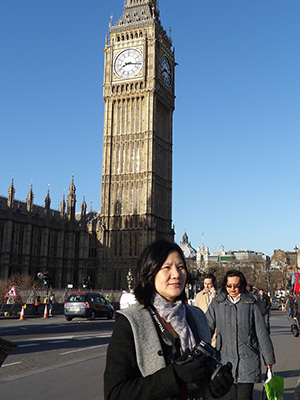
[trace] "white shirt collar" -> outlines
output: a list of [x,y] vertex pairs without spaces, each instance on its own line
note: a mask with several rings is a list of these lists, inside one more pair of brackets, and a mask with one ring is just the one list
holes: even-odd
[[241,294],[240,292],[235,298],[232,298],[228,293],[227,297],[229,300],[230,301],[234,304],[235,304],[240,300]]

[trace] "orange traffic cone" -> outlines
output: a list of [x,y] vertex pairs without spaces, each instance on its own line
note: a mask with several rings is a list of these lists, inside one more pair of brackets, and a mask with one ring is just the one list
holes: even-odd
[[48,318],[48,313],[47,304],[45,304],[44,314],[44,318]]
[[20,320],[24,320],[25,318],[24,308],[23,305],[21,311],[20,316]]

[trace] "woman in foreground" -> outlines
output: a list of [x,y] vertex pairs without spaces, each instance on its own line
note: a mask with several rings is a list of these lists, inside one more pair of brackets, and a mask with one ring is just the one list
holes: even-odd
[[152,243],[144,250],[138,262],[136,273],[136,284],[134,292],[137,303],[124,310],[118,311],[116,317],[116,325],[108,349],[106,367],[104,377],[105,400],[126,399],[130,400],[203,399],[222,397],[229,389],[233,380],[229,367],[226,372],[218,375],[212,379],[206,364],[207,358],[203,356],[196,358],[188,356],[189,351],[201,341],[210,343],[210,333],[204,313],[198,308],[186,304],[185,286],[187,281],[187,268],[182,251],[178,245],[163,240]]

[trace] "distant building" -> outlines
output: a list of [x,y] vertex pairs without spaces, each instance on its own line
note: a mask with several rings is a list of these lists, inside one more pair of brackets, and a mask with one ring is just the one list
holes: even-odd
[[197,254],[197,252],[192,246],[188,239],[188,236],[185,230],[183,237],[182,235],[182,240],[179,245],[182,250],[184,255],[186,259],[192,260],[196,260]]
[[99,283],[98,266],[97,254],[99,253],[99,244],[96,237],[97,213],[92,212],[87,213],[85,199],[82,201],[80,214],[75,213],[76,198],[74,180],[73,175],[66,201],[64,194],[59,211],[50,208],[51,202],[49,188],[45,200],[45,207],[38,206],[33,203],[34,196],[32,183],[25,202],[15,200],[15,190],[13,178],[8,191],[8,198],[0,197],[0,279],[6,279],[10,276],[17,273],[29,275],[36,277],[39,272],[47,272],[50,279],[50,284],[57,288],[62,288],[72,283],[75,288],[82,285],[83,278],[88,278],[92,284]]
[[261,267],[264,268],[266,264],[270,260],[268,256],[261,252],[257,252],[250,250],[231,250],[226,252],[224,249],[224,246],[221,246],[219,252],[209,253],[209,248],[203,245],[197,248],[197,263],[201,271],[205,271],[216,262],[220,266],[226,266],[230,263],[233,267],[238,264],[242,265],[246,264],[254,267],[254,263],[257,265],[261,264]]
[[285,270],[290,273],[299,271],[298,270],[300,265],[300,250],[295,246],[294,250],[289,250],[285,251],[280,249],[274,250],[273,255],[271,258],[271,262],[270,269],[273,270],[281,270],[281,271]]

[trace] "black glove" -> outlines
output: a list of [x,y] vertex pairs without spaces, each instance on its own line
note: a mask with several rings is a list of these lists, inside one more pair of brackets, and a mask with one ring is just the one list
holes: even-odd
[[209,387],[213,398],[219,398],[225,395],[230,389],[234,381],[231,371],[232,369],[232,365],[229,361],[227,364],[223,366],[217,374],[212,380],[209,384]]
[[190,352],[188,348],[174,363],[173,366],[176,374],[180,380],[186,383],[196,383],[200,381],[204,377],[205,373],[205,369],[204,364],[205,357],[198,359],[188,358],[187,356]]

